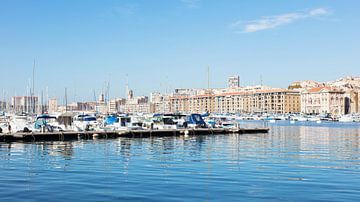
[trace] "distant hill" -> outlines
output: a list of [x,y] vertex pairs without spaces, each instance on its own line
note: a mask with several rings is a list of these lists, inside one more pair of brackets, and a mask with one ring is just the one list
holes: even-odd
[[298,81],[294,82],[289,85],[288,89],[295,90],[302,90],[319,87],[324,86],[329,86],[338,88],[344,90],[360,90],[360,77],[355,77],[347,76],[349,77],[340,78],[334,81],[323,82],[311,81],[313,80]]

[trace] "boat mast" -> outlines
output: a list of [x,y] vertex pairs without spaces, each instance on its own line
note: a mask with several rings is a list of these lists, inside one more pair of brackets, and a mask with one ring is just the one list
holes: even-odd
[[5,89],[3,89],[3,101],[2,99],[3,103],[0,104],[2,105],[1,108],[4,113],[6,110],[6,104],[5,93]]
[[35,68],[36,62],[34,58],[33,68],[32,75],[32,83],[31,98],[32,112],[34,115],[35,111],[35,106],[36,108],[35,103],[34,95],[35,93],[35,81],[34,83],[35,77]]
[[125,92],[125,98],[127,99],[129,94],[129,90],[128,79],[128,74],[126,74],[126,85],[125,89],[126,87]]
[[65,112],[67,112],[67,88],[65,88]]
[[44,102],[43,97],[43,89],[41,92],[41,114],[44,114],[44,105],[43,100]]

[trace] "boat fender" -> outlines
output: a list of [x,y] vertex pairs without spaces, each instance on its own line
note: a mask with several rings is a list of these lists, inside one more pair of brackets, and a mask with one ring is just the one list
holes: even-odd
[[186,137],[188,136],[189,132],[188,130],[185,130],[184,133]]
[[94,135],[93,133],[93,138],[95,139],[99,137],[99,134],[95,133]]
[[23,132],[27,133],[31,131],[26,127],[24,127]]

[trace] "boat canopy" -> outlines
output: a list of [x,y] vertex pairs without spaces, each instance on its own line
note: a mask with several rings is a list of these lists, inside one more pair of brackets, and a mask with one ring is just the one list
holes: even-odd
[[189,124],[194,124],[202,126],[206,126],[206,124],[201,115],[199,114],[192,114],[188,116],[187,115],[186,122]]
[[56,119],[56,117],[55,116],[51,116],[46,114],[42,115],[41,115],[36,118],[36,120],[43,119]]
[[83,121],[96,121],[96,117],[88,116],[89,117],[85,117],[84,116]]
[[115,123],[119,122],[119,118],[116,116],[113,115],[106,117],[105,122],[104,120],[105,125],[111,125]]

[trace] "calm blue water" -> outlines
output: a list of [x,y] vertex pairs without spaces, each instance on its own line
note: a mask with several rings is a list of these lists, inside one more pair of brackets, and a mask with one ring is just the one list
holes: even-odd
[[[286,122],[280,122],[267,125],[272,129],[269,134],[202,136],[204,137],[186,137],[141,139],[83,140],[68,142],[49,142],[25,144],[20,143],[0,144],[0,201],[113,201],[117,200],[148,201],[290,201],[357,201],[360,196],[360,124],[348,124],[332,123],[314,124],[304,123],[291,125]],[[241,122],[244,127],[263,126],[262,122]]]

